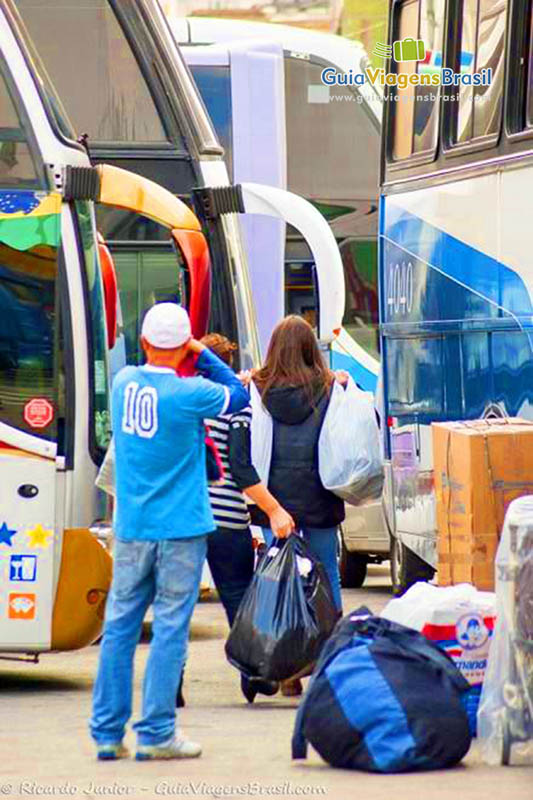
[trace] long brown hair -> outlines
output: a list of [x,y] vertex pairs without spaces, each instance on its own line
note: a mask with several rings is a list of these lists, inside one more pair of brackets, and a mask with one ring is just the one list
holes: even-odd
[[296,386],[305,388],[311,401],[315,398],[317,393],[327,389],[333,381],[333,373],[328,369],[320,352],[316,338],[312,328],[306,320],[296,315],[290,315],[281,321],[273,331],[269,344],[266,359],[262,367],[254,376],[254,380],[263,398],[272,387]]

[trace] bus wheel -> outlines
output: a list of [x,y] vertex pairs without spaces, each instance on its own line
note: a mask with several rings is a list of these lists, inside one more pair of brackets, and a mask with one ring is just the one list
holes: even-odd
[[428,581],[432,579],[436,571],[394,536],[391,536],[391,576],[393,587],[393,592],[396,596],[400,596],[415,583],[421,581]]
[[339,536],[339,569],[342,588],[359,588],[363,586],[366,577],[368,561],[366,554],[356,553],[352,553],[347,550],[342,539],[342,533]]

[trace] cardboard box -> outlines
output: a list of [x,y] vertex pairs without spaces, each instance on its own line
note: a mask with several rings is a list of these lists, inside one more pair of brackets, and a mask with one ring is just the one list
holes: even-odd
[[516,417],[505,420],[479,420],[463,422],[436,423],[432,424],[434,472],[438,537],[438,584],[444,586],[465,582],[473,583],[480,590],[494,590],[494,561],[507,507],[512,500],[523,495],[533,494],[533,423]]

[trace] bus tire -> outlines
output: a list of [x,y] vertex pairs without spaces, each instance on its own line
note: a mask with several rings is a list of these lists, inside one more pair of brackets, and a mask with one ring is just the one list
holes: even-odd
[[435,571],[433,568],[396,538],[395,536],[391,536],[391,576],[393,587],[393,594],[399,596],[408,590],[411,586],[420,581],[426,582],[430,580],[434,577]]
[[342,588],[361,588],[366,578],[368,561],[367,555],[359,553],[350,553],[346,548],[342,539],[342,534],[340,534],[340,546],[339,569]]

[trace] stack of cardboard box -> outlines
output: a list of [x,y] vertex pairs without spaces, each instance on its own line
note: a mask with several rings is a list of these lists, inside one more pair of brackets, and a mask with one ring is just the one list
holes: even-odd
[[507,507],[512,500],[522,495],[533,494],[533,423],[519,418],[510,418],[433,424],[433,451],[438,533],[438,582],[442,587],[467,581],[481,590],[494,590],[494,561]]

